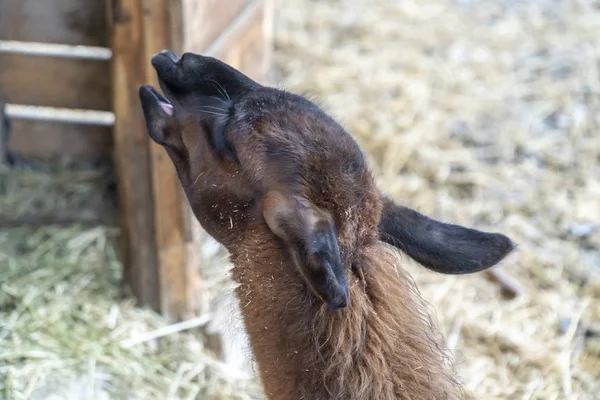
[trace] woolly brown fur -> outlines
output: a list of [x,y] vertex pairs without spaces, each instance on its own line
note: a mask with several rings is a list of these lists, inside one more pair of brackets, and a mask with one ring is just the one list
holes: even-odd
[[237,293],[251,346],[266,395],[271,400],[327,400],[458,399],[467,396],[455,376],[443,341],[431,321],[430,315],[413,283],[384,242],[396,247],[426,267],[442,273],[459,274],[476,272],[496,264],[514,248],[508,237],[439,222],[393,202],[378,190],[363,155],[353,138],[333,119],[304,97],[262,86],[218,60],[188,53],[179,58],[165,51],[152,59],[164,95],[150,87],[141,87],[140,95],[150,136],[168,151],[193,210],[205,230],[229,250],[234,267],[233,277],[239,284]]

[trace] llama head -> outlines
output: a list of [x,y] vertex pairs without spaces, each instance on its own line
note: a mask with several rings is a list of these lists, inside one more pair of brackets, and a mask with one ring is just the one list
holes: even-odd
[[163,146],[172,160],[195,215],[205,230],[218,241],[233,251],[256,232],[257,228],[267,227],[273,239],[281,242],[309,289],[332,308],[342,308],[348,303],[347,276],[352,267],[347,255],[356,247],[379,238],[399,248],[426,267],[445,273],[465,273],[477,271],[494,265],[513,249],[510,240],[503,235],[486,233],[436,221],[387,200],[375,187],[362,153],[356,143],[344,129],[318,107],[301,96],[262,86],[231,67],[213,58],[187,53],[180,58],[167,50],[152,58],[163,95],[148,85],[139,90],[149,135],[154,141]]

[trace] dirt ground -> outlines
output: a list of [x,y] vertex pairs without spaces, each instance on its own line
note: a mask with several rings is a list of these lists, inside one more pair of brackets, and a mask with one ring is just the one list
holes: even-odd
[[[522,286],[522,294],[513,298],[503,296],[500,286],[483,274],[445,277],[426,271],[404,258],[422,293],[436,311],[437,319],[459,363],[459,372],[476,399],[596,399],[600,390],[600,19],[600,4],[590,0],[280,0],[276,1],[275,58],[270,81],[289,90],[308,93],[349,130],[364,149],[382,188],[401,202],[439,219],[507,234],[519,244],[519,249],[500,266]],[[119,297],[120,266],[115,253],[116,227],[111,225],[0,229],[0,399],[79,399],[92,392],[99,399],[258,399],[262,396],[254,378],[230,370],[209,354],[202,332],[191,331],[128,347],[129,339],[167,324],[153,313],[134,308],[130,299]],[[17,170],[0,167],[0,217],[52,210],[68,215],[74,209],[86,216],[110,202],[110,170],[61,167]],[[207,300],[228,284],[223,254],[208,251]]]

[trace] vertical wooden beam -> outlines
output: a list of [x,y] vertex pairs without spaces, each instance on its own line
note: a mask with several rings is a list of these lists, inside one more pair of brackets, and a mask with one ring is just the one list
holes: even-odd
[[[188,267],[197,270],[198,265],[189,265],[185,236],[186,226],[184,219],[190,216],[185,212],[180,184],[172,162],[162,147],[150,141],[156,239],[156,247],[158,255],[161,302],[161,310],[163,314],[172,319],[188,318],[194,314],[195,304],[194,300],[196,281],[188,272]],[[150,63],[151,56],[164,49],[173,49],[171,18],[168,8],[178,9],[172,0],[142,0],[144,43],[144,68],[146,82],[158,86],[156,74]]]
[[151,175],[150,151],[137,91],[138,87],[144,83],[146,72],[142,64],[145,56],[143,36],[143,24],[141,12],[141,0],[110,0],[108,3],[111,22],[113,57],[112,63],[113,85],[112,89],[113,107],[115,114],[114,136],[115,150],[114,154],[117,173],[122,230],[121,245],[125,281],[142,305],[149,306],[156,311],[160,311],[160,292],[155,234],[153,194]]
[[[184,236],[184,240],[186,248],[186,293],[187,304],[191,306],[196,314],[209,312],[209,304],[201,304],[200,299],[200,287],[202,283],[200,269],[201,265],[200,250],[203,234],[202,229],[193,212],[183,191],[183,187],[180,187],[180,193],[182,212]],[[184,43],[184,9],[183,0],[165,0],[166,7],[168,11],[169,24],[171,40],[170,49],[178,54],[182,54]]]
[[138,87],[143,84],[159,85],[150,62],[151,56],[165,48],[172,48],[173,23],[179,16],[170,14],[169,9],[180,10],[176,3],[180,0],[111,0],[113,28],[113,96],[116,121],[114,130],[115,142],[115,157],[119,181],[124,246],[125,280],[142,305],[150,306],[171,320],[187,318],[195,315],[198,278],[197,269],[186,241],[188,228],[187,221],[190,217],[174,167],[164,149],[152,141],[147,134],[138,94]]

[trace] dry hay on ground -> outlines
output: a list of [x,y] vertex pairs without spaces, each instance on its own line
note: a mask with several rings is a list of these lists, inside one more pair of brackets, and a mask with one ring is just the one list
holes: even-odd
[[[367,153],[382,187],[401,201],[442,219],[507,233],[519,243],[520,249],[502,265],[527,288],[527,298],[503,299],[497,286],[482,276],[442,277],[405,261],[427,300],[434,306],[449,343],[457,352],[463,378],[478,399],[592,399],[600,390],[600,304],[600,232],[600,142],[597,138],[600,110],[598,67],[600,44],[600,14],[592,1],[574,0],[485,1],[469,0],[352,0],[338,1],[278,0],[276,24],[276,80],[288,89],[310,92],[353,133]],[[261,398],[255,381],[236,380],[207,352],[203,336],[188,331],[127,349],[122,341],[165,325],[155,314],[133,308],[130,300],[118,297],[120,267],[116,261],[113,228],[4,228],[0,233],[0,398],[42,398],[50,392],[77,394],[89,389],[89,377],[94,377],[97,393],[112,398],[162,398],[176,391],[176,398]],[[106,177],[88,172],[19,172],[0,170],[0,214],[20,215],[34,208],[85,209],[87,201],[104,195]],[[222,259],[213,259],[214,287],[208,286],[206,297],[223,285]],[[55,178],[63,187],[53,191]]]
[[88,165],[81,163],[64,162],[51,164],[38,162],[25,168],[9,168],[0,164],[0,226],[21,226],[25,224],[36,224],[53,223],[68,224],[74,221],[84,221],[89,223],[110,222],[116,220],[116,199],[114,193],[114,180],[111,169],[105,162]]
[[[27,227],[0,229],[0,399],[26,400],[133,399],[256,399],[261,397],[260,388],[252,377],[233,375],[231,369],[216,359],[207,347],[205,338],[196,331],[180,333],[132,345],[128,343],[166,325],[166,321],[153,312],[136,308],[131,298],[122,298],[120,293],[121,267],[116,254],[117,229],[113,227],[70,226],[37,228]],[[1,220],[55,210],[64,217],[69,210],[80,215],[93,215],[97,209],[94,199],[107,195],[105,173],[74,169],[12,170],[0,168]],[[202,295],[210,298],[210,290],[217,290],[224,285],[216,280]],[[32,204],[29,210],[23,203]]]

